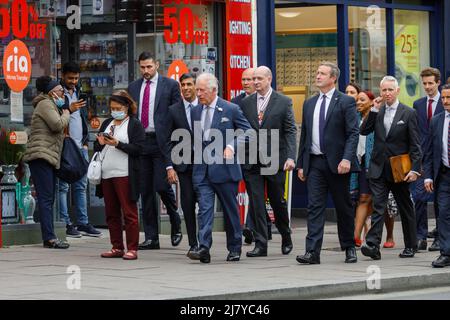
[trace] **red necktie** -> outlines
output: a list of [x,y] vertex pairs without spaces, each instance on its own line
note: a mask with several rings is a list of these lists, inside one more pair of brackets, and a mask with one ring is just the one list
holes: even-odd
[[429,124],[433,115],[432,109],[432,105],[434,101],[433,99],[429,99],[428,106],[428,115],[427,120],[428,124]]
[[146,86],[145,86],[142,104],[141,121],[142,124],[145,130],[149,125],[149,121],[150,101],[150,85],[151,81],[147,80]]

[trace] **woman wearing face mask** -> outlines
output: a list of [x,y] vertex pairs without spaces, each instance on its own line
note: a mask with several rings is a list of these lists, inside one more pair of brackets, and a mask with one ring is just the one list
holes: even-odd
[[59,83],[48,76],[43,76],[36,79],[36,88],[40,93],[33,101],[34,110],[31,123],[29,139],[23,161],[28,162],[31,172],[31,177],[33,181],[37,195],[38,201],[41,229],[44,247],[48,248],[65,249],[69,247],[69,243],[59,240],[54,233],[53,218],[53,209],[56,181],[55,169],[59,169],[65,129],[68,125],[70,117],[70,111],[61,109],[64,104],[64,91],[62,87]]
[[[108,225],[112,247],[110,251],[100,254],[104,258],[122,258],[126,260],[137,260],[137,253],[139,237],[137,202],[139,195],[139,157],[145,137],[144,130],[139,120],[133,116],[137,110],[136,103],[126,91],[120,90],[113,93],[109,100],[109,105],[112,117],[104,121],[100,129],[94,147],[94,151],[101,151],[102,167],[102,181],[97,190],[97,196],[104,197],[105,204],[106,220]],[[127,252],[124,252],[122,221],[122,211],[125,225]]]

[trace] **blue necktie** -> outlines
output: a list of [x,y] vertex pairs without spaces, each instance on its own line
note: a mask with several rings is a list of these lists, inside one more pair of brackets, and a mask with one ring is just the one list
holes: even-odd
[[323,99],[321,104],[319,118],[319,134],[320,148],[322,153],[325,153],[324,142],[324,133],[325,121],[326,101],[326,95],[323,95],[322,98]]

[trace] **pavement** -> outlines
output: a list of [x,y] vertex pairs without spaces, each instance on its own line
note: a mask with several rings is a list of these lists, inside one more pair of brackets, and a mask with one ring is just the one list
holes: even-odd
[[[436,269],[431,267],[431,262],[438,256],[438,252],[420,252],[412,259],[402,259],[397,256],[403,248],[401,224],[396,221],[394,234],[396,249],[382,249],[382,259],[378,261],[362,256],[358,248],[358,264],[344,264],[345,253],[340,251],[335,223],[327,222],[320,265],[299,265],[294,258],[304,252],[306,229],[304,220],[292,219],[294,250],[287,256],[281,255],[281,236],[275,233],[269,244],[269,257],[247,258],[244,254],[254,246],[243,245],[243,253],[240,262],[226,262],[225,232],[214,232],[210,264],[203,264],[186,258],[188,247],[186,235],[179,247],[171,247],[169,235],[160,235],[161,250],[139,251],[139,260],[103,259],[99,254],[110,249],[109,234],[105,229],[102,238],[91,238],[69,239],[71,246],[68,250],[45,249],[40,245],[15,246],[0,249],[0,299],[149,299],[154,300],[191,299],[195,300],[212,299],[238,300],[253,299],[319,299],[391,292],[396,291],[450,286],[450,268]],[[430,231],[434,226],[434,220],[429,220]]]

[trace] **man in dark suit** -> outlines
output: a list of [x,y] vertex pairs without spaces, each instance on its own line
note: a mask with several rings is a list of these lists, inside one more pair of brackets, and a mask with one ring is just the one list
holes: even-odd
[[[362,135],[367,135],[375,131],[374,144],[371,160],[369,166],[368,177],[373,199],[373,209],[371,227],[366,237],[366,242],[361,249],[362,254],[376,260],[382,259],[379,251],[384,221],[384,214],[388,199],[389,191],[391,191],[397,203],[402,222],[405,248],[399,256],[403,258],[414,257],[417,247],[416,224],[414,208],[410,195],[409,183],[416,181],[420,174],[422,155],[420,145],[419,132],[415,110],[400,103],[398,97],[400,90],[396,78],[389,76],[385,76],[380,84],[381,97],[374,100],[374,104],[367,118],[362,124],[360,130]],[[390,163],[390,157],[409,154],[412,167],[411,171],[407,174],[403,182],[395,184]]]
[[206,72],[196,79],[196,91],[200,104],[192,110],[192,122],[194,126],[194,151],[193,182],[198,198],[199,205],[198,218],[198,231],[199,251],[192,251],[187,255],[190,259],[199,260],[203,263],[210,263],[210,248],[212,244],[212,231],[214,216],[215,195],[217,194],[223,208],[228,254],[226,261],[240,261],[242,237],[237,199],[238,183],[242,178],[242,172],[235,153],[238,149],[238,142],[242,140],[242,135],[235,137],[235,130],[240,129],[245,131],[251,129],[240,108],[218,97],[218,82],[215,76]]
[[359,171],[359,167],[356,157],[356,150],[359,137],[356,107],[354,99],[338,91],[335,87],[341,71],[335,64],[326,62],[320,65],[317,72],[316,85],[320,90],[320,94],[305,101],[303,108],[303,114],[302,127],[297,165],[299,179],[307,182],[308,194],[308,233],[306,239],[306,254],[297,256],[297,262],[304,264],[319,264],[322,244],[325,219],[325,211],[328,192],[330,191],[336,208],[338,223],[338,230],[341,249],[346,251],[345,263],[353,263],[357,262],[354,238],[354,217],[349,192],[342,192],[349,190],[350,172]]
[[[256,68],[249,68],[244,70],[242,74],[241,79],[242,88],[243,92],[239,95],[233,98],[231,102],[241,107],[242,101],[247,97],[251,95],[255,92],[255,86],[253,80],[253,75]],[[245,223],[245,227],[243,230],[244,243],[251,244],[255,239],[253,232],[254,228],[254,223],[252,219],[251,211],[253,210],[251,202],[248,207],[248,210]],[[267,213],[266,214],[268,233],[268,239],[271,240],[272,236],[271,232],[272,224],[270,217],[268,214],[266,209],[263,210]]]
[[[429,125],[432,117],[444,111],[442,103],[440,98],[439,87],[441,83],[441,75],[439,70],[434,68],[426,68],[420,74],[422,81],[423,87],[428,95],[414,102],[413,107],[416,110],[422,151],[424,150],[428,135]],[[438,202],[435,193],[432,197],[424,188],[424,181],[421,176],[417,181],[411,184],[412,194],[414,202],[416,215],[418,246],[418,250],[427,250],[428,214],[427,209],[428,203],[432,198],[434,201],[434,210],[437,223],[439,214],[438,207]],[[437,235],[428,251],[440,251],[438,238]]]
[[[176,161],[172,155],[173,169],[167,170],[169,184],[175,184],[180,181],[180,189],[181,205],[186,225],[190,249],[188,251],[196,251],[198,248],[195,207],[196,199],[192,181],[192,171],[193,155],[191,151],[191,155],[187,161]],[[170,150],[172,151],[175,144],[170,139],[170,137],[176,129],[185,138],[190,140],[189,143],[193,146],[192,134],[191,113],[192,109],[198,105],[198,101],[195,90],[195,75],[187,73],[180,77],[181,90],[183,101],[169,106],[168,124]],[[184,154],[179,154],[180,160],[183,160]],[[186,132],[181,132],[183,130]]]
[[[264,65],[256,69],[253,75],[256,90],[256,94],[250,96],[244,99],[241,104],[242,111],[252,127],[259,135],[257,161],[250,161],[244,164],[244,177],[249,198],[249,206],[253,208],[250,212],[253,223],[254,221],[255,248],[247,253],[247,257],[254,257],[267,256],[268,235],[264,191],[264,187],[266,182],[268,196],[275,215],[275,223],[282,237],[282,254],[289,254],[293,248],[289,223],[287,204],[284,198],[286,171],[292,171],[295,167],[296,128],[291,99],[271,89],[272,71]],[[270,163],[264,161],[264,154],[272,158]],[[267,138],[265,142],[261,140],[260,134],[265,134]],[[271,172],[264,172],[264,169],[272,169]],[[272,142],[271,135],[277,140]]]
[[431,121],[427,143],[427,147],[424,153],[425,188],[430,193],[434,191],[437,195],[436,198],[440,209],[438,226],[438,235],[440,246],[440,255],[436,260],[432,262],[432,267],[441,267],[450,266],[450,161],[450,124],[450,84],[445,84],[442,89],[441,98],[445,111],[435,116]]
[[181,222],[174,193],[167,179],[166,171],[172,169],[167,141],[168,107],[181,101],[179,84],[175,81],[161,75],[157,71],[160,65],[149,52],[142,52],[139,57],[140,72],[144,77],[129,84],[128,91],[139,106],[138,116],[145,130],[146,142],[142,152],[141,193],[143,207],[142,212],[145,237],[145,241],[139,245],[139,250],[160,249],[158,223],[158,213],[156,201],[156,192],[158,192],[170,218],[171,228],[171,241],[173,246],[178,246],[182,239]]
[[341,249],[346,251],[345,263],[353,263],[357,262],[354,237],[354,215],[349,191],[350,183],[350,172],[359,171],[359,167],[356,156],[356,152],[359,136],[355,99],[340,92],[335,87],[340,74],[339,68],[333,63],[326,63],[320,65],[317,72],[316,85],[320,90],[320,94],[309,99],[304,103],[298,161],[297,162],[298,176],[300,180],[306,181],[308,190],[308,233],[306,239],[306,254],[297,256],[297,262],[304,264],[319,264],[324,230],[326,205],[328,193],[330,190],[336,209],[338,226],[338,231]]

